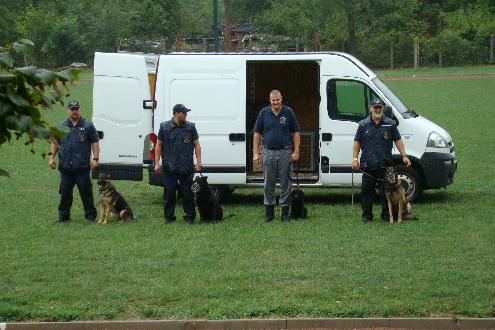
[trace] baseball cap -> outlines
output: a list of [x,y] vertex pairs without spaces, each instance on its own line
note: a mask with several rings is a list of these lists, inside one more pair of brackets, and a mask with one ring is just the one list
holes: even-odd
[[173,108],[173,113],[182,112],[188,112],[192,110],[188,108],[182,104],[176,104]]
[[374,99],[371,103],[371,107],[379,106],[384,107],[385,107],[385,103],[381,99],[378,98]]
[[68,104],[67,108],[70,109],[76,108],[80,108],[80,105],[78,101],[70,101]]

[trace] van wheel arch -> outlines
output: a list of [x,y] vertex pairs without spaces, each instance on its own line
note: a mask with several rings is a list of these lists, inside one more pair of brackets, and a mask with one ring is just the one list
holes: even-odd
[[409,168],[401,163],[396,163],[396,170],[403,186],[405,190],[407,199],[410,203],[418,199],[421,195],[423,191],[424,187],[424,176],[420,168],[413,162]]

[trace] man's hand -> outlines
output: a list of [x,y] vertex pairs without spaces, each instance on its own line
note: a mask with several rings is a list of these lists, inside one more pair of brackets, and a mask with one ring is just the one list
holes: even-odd
[[49,158],[49,163],[48,163],[50,168],[52,169],[56,169],[56,163],[54,158],[52,157]]
[[298,161],[299,159],[299,151],[294,151],[291,155],[291,160],[294,161]]
[[404,156],[402,159],[404,164],[408,167],[412,166],[411,165],[411,162],[407,156]]
[[161,171],[160,166],[160,165],[158,162],[156,165],[155,163],[154,169],[154,173],[155,171],[156,175],[160,175],[160,169]]
[[194,169],[196,173],[200,173],[202,169],[202,165],[198,163],[196,165],[195,163]]
[[261,165],[260,157],[258,152],[253,152],[253,163],[256,164]]
[[359,161],[357,160],[353,160],[352,163],[352,170],[354,171],[358,171],[360,167],[359,165]]
[[92,160],[91,164],[91,168],[94,169],[98,168],[99,164],[99,161],[94,159],[95,160]]

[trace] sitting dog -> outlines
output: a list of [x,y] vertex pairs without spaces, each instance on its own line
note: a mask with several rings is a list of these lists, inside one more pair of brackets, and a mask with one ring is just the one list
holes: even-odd
[[109,181],[110,176],[100,172],[98,180],[99,192],[99,202],[101,209],[101,213],[100,218],[98,221],[99,224],[106,224],[108,221],[111,215],[115,215],[117,221],[129,219],[133,219],[133,211],[121,195],[112,184],[110,180]]
[[393,165],[388,165],[386,169],[384,181],[384,190],[388,205],[389,215],[389,222],[392,224],[397,217],[398,222],[401,223],[403,219],[412,220],[416,219],[412,214],[412,209],[410,204],[406,198],[405,191],[398,178],[398,175]]
[[196,201],[200,215],[201,222],[211,222],[218,221],[222,220],[223,216],[223,210],[207,181],[208,176],[197,176],[194,180],[191,189],[195,195]]
[[293,190],[292,189],[291,195],[290,216],[292,218],[306,218],[307,216],[307,209],[304,205],[304,193],[301,189],[297,188]]

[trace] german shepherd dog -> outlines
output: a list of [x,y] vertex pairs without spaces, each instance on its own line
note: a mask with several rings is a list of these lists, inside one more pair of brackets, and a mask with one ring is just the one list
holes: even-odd
[[208,176],[197,176],[194,180],[191,189],[195,196],[197,204],[201,222],[212,222],[219,221],[223,219],[223,209],[218,200],[211,189],[207,181]]
[[100,172],[98,180],[99,192],[99,202],[101,210],[100,218],[98,221],[99,224],[106,224],[108,221],[111,215],[114,215],[117,221],[129,219],[133,219],[133,211],[122,196],[116,189],[112,184],[110,180],[110,176]]
[[388,205],[389,215],[389,222],[393,224],[395,217],[400,224],[403,219],[410,220],[414,220],[417,218],[412,215],[412,209],[410,204],[406,198],[405,191],[399,179],[398,180],[398,175],[393,165],[387,165],[384,180],[384,190]]
[[307,209],[304,205],[304,193],[301,189],[297,188],[291,192],[291,194],[290,217],[295,219],[300,218],[306,218],[307,216]]

